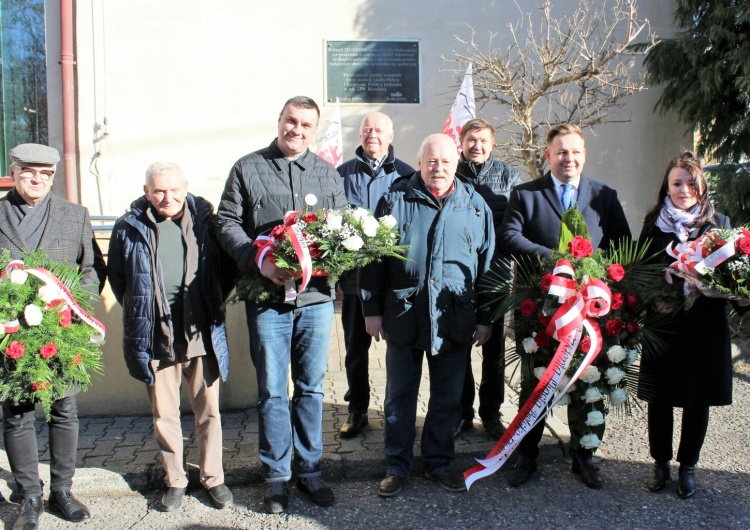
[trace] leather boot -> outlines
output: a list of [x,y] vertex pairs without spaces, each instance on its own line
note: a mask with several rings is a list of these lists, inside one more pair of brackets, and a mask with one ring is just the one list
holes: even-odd
[[573,452],[572,456],[573,460],[572,465],[572,471],[580,476],[586,486],[593,489],[601,489],[603,484],[599,476],[598,469],[593,463],[592,454],[590,450],[579,449],[578,451]]
[[529,458],[519,454],[516,462],[512,470],[509,474],[507,479],[508,483],[511,487],[518,487],[528,481],[532,474],[536,471],[537,467],[535,458]]
[[653,475],[648,484],[649,491],[656,493],[664,490],[667,481],[670,477],[670,466],[669,461],[665,462],[655,462],[653,468]]
[[687,499],[693,496],[696,490],[695,485],[695,479],[694,474],[695,470],[695,466],[681,464],[679,470],[678,494],[680,498]]

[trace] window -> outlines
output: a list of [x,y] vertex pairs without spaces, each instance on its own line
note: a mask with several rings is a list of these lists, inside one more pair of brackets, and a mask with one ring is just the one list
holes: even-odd
[[44,0],[0,0],[0,97],[2,101],[0,120],[2,128],[0,142],[0,174],[6,174],[9,163],[6,153],[16,145],[28,142],[48,144],[48,124]]

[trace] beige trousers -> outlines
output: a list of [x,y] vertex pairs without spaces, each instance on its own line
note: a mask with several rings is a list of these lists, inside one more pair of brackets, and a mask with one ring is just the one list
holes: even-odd
[[155,375],[155,385],[147,387],[152,409],[155,436],[161,452],[162,461],[166,474],[166,487],[186,488],[188,483],[183,462],[183,438],[180,419],[180,388],[183,374],[187,382],[192,409],[195,417],[195,435],[199,453],[200,481],[206,489],[225,483],[222,461],[222,439],[221,420],[219,408],[219,371],[216,359],[210,356],[198,357],[184,363],[171,363],[164,361],[152,361],[151,365]]

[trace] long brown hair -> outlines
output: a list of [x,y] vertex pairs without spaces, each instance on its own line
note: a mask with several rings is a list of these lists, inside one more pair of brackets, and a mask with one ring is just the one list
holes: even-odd
[[713,207],[709,199],[708,187],[700,161],[694,153],[690,151],[686,151],[671,159],[667,167],[660,187],[658,191],[656,203],[652,207],[646,214],[644,221],[644,226],[652,223],[658,217],[666,196],[668,195],[669,175],[672,169],[676,167],[686,170],[691,176],[691,185],[698,198],[699,209],[699,213],[694,222],[692,227],[698,227],[703,225],[714,216],[715,212]]

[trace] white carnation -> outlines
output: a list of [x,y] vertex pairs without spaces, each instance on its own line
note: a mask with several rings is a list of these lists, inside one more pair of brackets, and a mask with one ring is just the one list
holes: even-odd
[[586,390],[584,395],[582,398],[588,403],[593,403],[602,400],[604,397],[598,387],[591,387]]
[[639,358],[639,354],[637,350],[636,349],[632,349],[627,351],[627,363],[626,363],[628,366],[634,364]]
[[625,372],[616,367],[611,367],[607,369],[605,374],[607,379],[610,384],[614,385],[620,382],[625,376]]
[[62,298],[62,293],[59,288],[51,284],[43,285],[43,286],[39,288],[38,293],[39,298],[47,304],[48,304],[55,300]]
[[326,223],[327,227],[331,230],[339,230],[342,228],[343,220],[342,216],[339,213],[329,212],[326,218]]
[[620,362],[627,357],[627,353],[625,349],[618,345],[614,345],[607,350],[606,354],[612,363],[616,363]]
[[610,394],[609,401],[612,406],[621,404],[627,401],[627,394],[624,389],[618,388],[613,390]]
[[379,221],[382,225],[388,228],[392,228],[396,226],[397,225],[397,221],[395,217],[391,215],[387,215],[382,217],[381,217]]
[[546,367],[537,367],[536,369],[535,367],[533,372],[535,377],[539,380],[541,380],[546,370]]
[[379,226],[379,222],[375,218],[371,217],[368,217],[363,220],[362,225],[362,229],[364,234],[368,237],[375,237],[377,233],[377,230]]
[[533,336],[532,337],[528,337],[523,340],[522,344],[525,352],[529,354],[535,353],[539,348]]
[[27,305],[24,311],[24,318],[26,322],[29,326],[38,326],[42,322],[43,316],[41,309],[35,305],[31,304]]
[[591,384],[601,379],[601,374],[599,370],[594,366],[588,366],[581,375],[580,378],[583,381],[589,384]]
[[587,449],[594,449],[598,448],[601,443],[601,441],[596,434],[592,433],[581,437],[580,442],[581,446]]
[[356,235],[343,240],[342,244],[347,250],[352,251],[358,251],[362,247],[364,243],[361,237]]
[[571,398],[569,393],[566,393],[566,394],[562,396],[558,402],[557,401],[556,406],[566,406],[570,404],[571,402]]
[[373,218],[369,210],[364,208],[358,207],[352,211],[352,216],[359,221],[363,221],[368,218]]
[[18,284],[24,284],[28,277],[28,273],[23,270],[19,269],[13,269],[10,273],[10,279],[11,283]]
[[597,426],[605,423],[605,419],[601,411],[592,411],[588,413],[587,418],[585,424],[589,426]]

